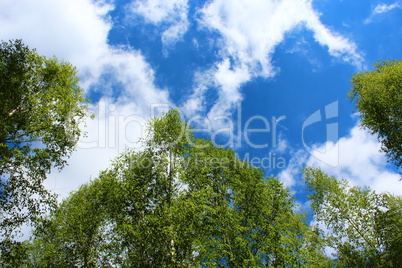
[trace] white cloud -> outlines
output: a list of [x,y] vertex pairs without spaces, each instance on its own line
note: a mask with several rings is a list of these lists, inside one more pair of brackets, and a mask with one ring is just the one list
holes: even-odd
[[275,152],[282,154],[289,150],[290,148],[289,143],[284,136],[280,133],[277,138],[275,136],[275,144],[273,144],[274,148],[273,148]]
[[[200,11],[201,17],[199,21],[204,28],[220,34],[220,61],[210,70],[206,72],[206,77],[210,78],[211,71],[216,73],[213,85],[219,89],[219,98],[210,113],[225,115],[229,113],[235,102],[241,100],[241,86],[248,81],[257,76],[268,77],[274,76],[278,70],[272,63],[272,56],[277,46],[284,40],[287,33],[305,28],[313,32],[315,40],[321,45],[327,49],[329,54],[361,68],[363,57],[357,48],[356,44],[350,40],[333,31],[322,23],[317,12],[313,8],[310,0],[287,0],[277,1],[255,0],[251,1],[235,0],[231,1],[221,0],[215,0],[206,4]],[[202,98],[202,92],[198,90],[197,97]]]
[[[194,90],[193,92],[183,105],[182,110],[187,117],[194,117],[202,115],[203,120],[207,120],[211,125],[211,131],[222,129],[220,130],[230,127],[227,121],[222,118],[228,118],[237,107],[236,105],[240,103],[243,99],[243,96],[240,91],[240,85],[250,80],[251,76],[247,67],[243,66],[231,66],[229,59],[225,58],[222,62],[218,62],[215,66],[203,72],[196,72],[194,76]],[[218,99],[214,101],[207,100],[213,103],[212,108],[207,110],[209,104],[204,97],[207,92],[212,89],[216,89],[218,93]],[[197,125],[197,119],[193,122]]]
[[372,22],[375,16],[385,13],[397,8],[401,9],[402,7],[400,3],[399,2],[395,2],[395,3],[387,5],[388,4],[379,4],[373,9],[371,15],[363,22],[367,24]]
[[[243,98],[240,92],[239,88],[241,84],[250,80],[251,76],[248,69],[244,66],[235,66],[231,68],[229,59],[227,58],[219,63],[216,68],[213,79],[218,90],[219,97],[217,101],[208,113],[208,117],[211,121],[216,122],[215,118],[223,116],[228,114],[233,109],[235,104],[241,102]],[[219,124],[215,124],[214,128],[224,127],[220,124]]]
[[110,5],[99,2],[91,3],[91,1],[68,0],[52,1],[46,0],[30,1],[26,0],[16,1],[5,0],[0,2],[0,21],[2,26],[0,30],[0,37],[5,40],[22,38],[25,43],[37,49],[39,53],[49,56],[56,55],[58,58],[70,61],[82,72],[89,71],[93,73],[96,66],[97,61],[107,52],[108,48],[105,42],[109,30],[111,26],[107,14],[113,7]]
[[[388,192],[401,195],[402,189],[399,174],[389,170],[387,166],[387,160],[385,154],[379,151],[380,145],[375,136],[370,134],[356,125],[350,132],[348,136],[340,138],[336,144],[331,141],[320,145],[312,146],[316,149],[310,154],[303,150],[298,151],[296,155],[291,160],[286,170],[279,174],[279,178],[288,186],[292,187],[296,184],[301,172],[300,167],[307,165],[319,167],[325,172],[340,179],[346,179],[353,185],[364,186],[368,186],[377,191],[382,192]],[[326,164],[339,162],[336,167]]]
[[373,13],[374,15],[384,13],[396,8],[401,8],[401,7],[397,1],[396,3],[388,5],[384,4],[380,4],[375,7],[373,11]]
[[[114,80],[122,85],[121,92],[118,98],[118,102],[129,103],[135,107],[142,108],[141,115],[149,112],[150,104],[161,103],[169,103],[168,90],[157,88],[154,84],[154,72],[140,52],[129,49],[113,48],[109,48],[107,55],[98,61],[102,66],[102,73],[107,73],[111,75],[111,80]],[[105,87],[101,90],[105,91]]]
[[189,23],[187,18],[188,8],[187,0],[147,0],[143,1],[134,1],[130,6],[131,15],[137,16],[141,16],[147,24],[148,23],[161,27],[162,26],[163,31],[161,35],[162,42],[166,47],[170,47],[180,40],[187,31],[189,26]]
[[203,25],[209,29],[218,31],[222,35],[223,41],[222,52],[224,57],[230,56],[237,60],[240,65],[244,64],[248,66],[259,75],[266,76],[271,76],[275,74],[274,68],[272,67],[271,58],[276,46],[284,40],[286,33],[299,29],[303,26],[314,33],[315,40],[323,46],[326,46],[330,54],[352,63],[359,67],[363,60],[361,55],[357,50],[356,46],[353,42],[333,31],[321,23],[319,15],[312,7],[311,1],[305,0],[293,0],[271,1],[257,0],[245,2],[240,0],[231,1],[217,0],[203,8],[202,12],[204,16],[202,21]]
[[[318,147],[316,151],[321,151],[326,147],[326,154],[320,154],[317,158],[312,155],[307,162],[308,165],[314,165],[322,168],[326,172],[339,178],[346,179],[353,185],[365,186],[369,186],[373,189],[381,192],[386,191],[397,194],[402,194],[402,189],[399,174],[390,171],[387,167],[387,160],[385,154],[379,151],[380,145],[375,136],[372,135],[358,126],[355,126],[350,132],[349,136],[341,138],[338,142],[339,151],[333,143],[332,145],[324,144]],[[339,157],[339,164],[335,168],[325,164],[332,161],[331,158]]]
[[194,82],[194,87],[193,92],[191,95],[182,106],[183,111],[188,117],[192,117],[196,116],[200,112],[205,112],[205,103],[204,94],[210,89],[214,82],[214,77],[215,69],[210,69],[205,71],[195,71],[193,80]]
[[78,144],[78,149],[68,161],[68,165],[60,174],[55,169],[45,182],[46,187],[56,193],[62,198],[66,197],[71,190],[75,190],[83,183],[98,176],[99,171],[108,168],[112,160],[119,154],[123,152],[128,148],[139,149],[139,138],[145,137],[145,126],[149,115],[144,115],[142,108],[129,102],[123,103],[117,103],[107,98],[103,98],[95,105],[91,105],[91,112],[96,115],[93,120],[89,119],[86,122],[86,126],[81,129],[87,132],[87,137],[82,138]]
[[300,174],[301,174],[302,168],[305,164],[308,158],[308,156],[306,152],[302,150],[300,150],[296,152],[290,152],[293,157],[289,160],[288,165],[285,169],[278,174],[278,177],[280,180],[286,187],[291,188],[294,190],[292,187],[296,186],[298,182],[297,182],[296,178],[299,178]]
[[[61,173],[53,172],[46,182],[46,186],[66,197],[67,193],[98,174],[99,170],[107,167],[111,159],[124,150],[125,146],[134,146],[134,142],[142,135],[142,126],[145,121],[152,113],[151,108],[153,104],[169,103],[169,98],[167,90],[157,88],[154,84],[154,72],[140,52],[134,50],[128,47],[113,47],[108,44],[108,33],[112,26],[108,14],[115,7],[103,1],[77,0],[61,0],[57,1],[43,0],[34,1],[26,0],[2,0],[0,4],[0,36],[4,40],[21,38],[30,48],[37,48],[39,54],[50,56],[56,55],[59,59],[63,59],[78,67],[81,86],[87,90],[95,87],[103,97],[102,102],[91,105],[98,117],[93,121],[88,121],[88,138],[82,140],[78,149],[68,161],[69,165]],[[119,95],[114,92],[115,88],[110,84],[105,84],[102,75],[107,75],[109,83],[114,83],[118,85]],[[105,112],[94,109],[106,103]]]

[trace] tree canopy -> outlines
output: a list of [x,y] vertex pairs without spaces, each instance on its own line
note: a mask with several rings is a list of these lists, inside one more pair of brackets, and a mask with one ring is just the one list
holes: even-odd
[[78,125],[87,114],[86,102],[81,89],[78,85],[77,70],[69,63],[38,55],[35,50],[30,49],[19,40],[0,43],[0,98],[2,102],[0,108],[0,236],[10,243],[13,239],[16,229],[24,223],[35,221],[41,214],[56,204],[54,196],[45,189],[42,183],[53,167],[61,169],[66,163],[66,159],[75,148],[81,133]]
[[317,168],[308,167],[304,171],[304,178],[310,192],[311,207],[316,221],[324,224],[327,232],[322,234],[326,245],[334,249],[337,267],[402,267],[402,237],[401,233],[402,227],[402,197],[383,193],[377,193],[367,187],[350,186],[346,180],[337,180],[334,176],[329,176]]
[[99,177],[73,193],[36,229],[31,258],[39,266],[76,266],[89,267],[115,265],[126,267],[262,267],[268,266],[295,267],[305,266],[326,267],[328,259],[324,255],[319,236],[306,225],[304,214],[298,213],[288,190],[275,178],[264,176],[262,171],[238,159],[232,150],[216,147],[210,140],[196,139],[191,135],[190,129],[174,109],[163,116],[152,120],[148,137],[144,142],[144,150],[139,152],[129,150],[116,159],[110,168],[100,173]]
[[394,60],[390,61],[386,60],[376,64],[374,70],[355,74],[352,78],[352,82],[353,86],[349,94],[350,98],[355,101],[356,105],[361,116],[361,123],[363,127],[371,131],[372,134],[378,135],[378,138],[382,145],[382,149],[387,155],[390,161],[394,163],[399,167],[402,167],[402,60]]
[[[128,150],[115,159],[109,168],[101,172],[97,178],[83,185],[60,204],[58,208],[36,225],[33,238],[19,249],[25,256],[24,265],[36,267],[206,267],[400,267],[402,240],[400,233],[402,226],[402,197],[384,193],[377,193],[369,188],[350,186],[346,180],[338,180],[313,167],[307,167],[304,171],[304,180],[310,193],[311,211],[310,219],[296,204],[290,193],[279,180],[273,177],[265,177],[263,171],[237,158],[233,150],[218,147],[210,140],[193,138],[191,129],[175,109],[150,121],[147,137],[143,141],[143,151]],[[333,256],[329,256],[325,249],[333,249]]]

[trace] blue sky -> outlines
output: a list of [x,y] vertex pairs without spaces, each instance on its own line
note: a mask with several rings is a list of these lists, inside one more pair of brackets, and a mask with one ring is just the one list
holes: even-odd
[[354,112],[354,106],[347,98],[353,73],[369,70],[378,59],[402,59],[402,1],[356,1],[256,0],[252,1],[234,0],[199,1],[185,0],[114,1],[64,0],[56,1],[2,0],[0,4],[0,40],[22,38],[27,45],[48,56],[54,55],[77,66],[82,88],[91,100],[91,110],[96,116],[96,120],[88,120],[85,129],[89,134],[79,142],[78,149],[69,161],[70,165],[61,173],[53,172],[46,184],[48,188],[64,197],[81,184],[97,176],[99,170],[107,168],[110,161],[127,147],[138,148],[137,139],[144,136],[145,124],[150,117],[170,107],[178,107],[185,118],[193,122],[198,137],[211,137],[217,144],[233,148],[240,158],[249,160],[266,169],[267,175],[277,176],[289,187],[302,205],[305,200],[304,187],[300,179],[301,167],[307,164],[319,166],[329,173],[348,180],[355,185],[367,185],[379,191],[390,191],[402,195],[402,189],[397,172],[386,161],[385,156],[378,151],[379,145],[374,137],[358,127],[358,116]]

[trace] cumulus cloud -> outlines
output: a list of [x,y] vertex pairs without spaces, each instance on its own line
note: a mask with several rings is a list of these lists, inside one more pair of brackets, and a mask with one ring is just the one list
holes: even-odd
[[[219,98],[218,99],[208,114],[208,118],[212,119],[213,122],[215,118],[222,116],[232,109],[234,104],[241,102],[243,98],[241,93],[239,91],[239,85],[250,80],[250,74],[248,69],[243,66],[235,66],[233,69],[230,65],[230,61],[227,58],[221,62],[217,66],[216,71],[213,78],[216,86],[218,89]],[[214,127],[222,127],[222,125],[220,124]]]
[[287,167],[278,174],[278,177],[283,184],[287,187],[293,189],[292,187],[296,186],[298,182],[297,180],[300,176],[302,169],[302,168],[308,160],[308,155],[304,150],[300,150],[295,152],[291,152],[292,157],[289,161]]
[[[388,191],[397,194],[402,194],[402,188],[399,181],[400,177],[397,173],[390,171],[387,167],[387,160],[385,154],[380,151],[380,145],[376,137],[372,135],[358,126],[355,126],[350,132],[349,136],[341,138],[338,142],[339,150],[334,145],[330,146],[324,144],[316,149],[319,151],[326,147],[326,153],[317,157],[313,154],[306,163],[310,165],[320,166],[324,171],[339,178],[343,178],[349,180],[352,185],[368,186],[377,191]],[[339,157],[339,164],[335,168],[325,163],[335,157]]]
[[5,40],[22,38],[26,44],[36,48],[40,54],[51,56],[56,55],[58,58],[70,61],[79,69],[81,73],[89,71],[94,75],[99,58],[106,54],[108,50],[108,46],[105,42],[111,24],[108,18],[107,13],[112,10],[113,6],[102,2],[80,1],[76,0],[70,1],[66,0],[56,1],[49,1],[45,0],[31,1],[26,0],[18,1],[5,0],[0,2],[0,21],[2,26],[0,30],[0,37]]
[[204,95],[212,86],[214,82],[214,77],[215,69],[210,69],[205,71],[195,71],[193,80],[194,82],[193,92],[190,96],[182,106],[182,110],[188,117],[192,117],[197,116],[197,113],[201,112],[205,112],[206,105],[206,101]]
[[[219,98],[210,113],[223,115],[229,113],[235,102],[241,100],[241,86],[246,82],[257,76],[266,77],[274,77],[278,70],[272,63],[272,56],[276,48],[285,38],[287,33],[305,28],[313,32],[316,42],[327,49],[330,55],[361,68],[364,56],[359,52],[355,43],[335,32],[321,22],[318,14],[313,8],[310,0],[293,0],[271,1],[259,0],[249,1],[235,0],[231,1],[218,0],[207,3],[200,11],[200,25],[206,29],[217,33],[221,36],[220,45],[220,61],[210,70],[206,74],[209,78],[211,70],[215,73],[213,86],[219,89]],[[198,89],[197,95],[200,99],[202,95]]]
[[120,153],[124,152],[127,148],[138,149],[140,148],[139,138],[146,136],[145,129],[148,116],[142,114],[142,108],[129,102],[125,103],[119,103],[107,98],[102,98],[99,102],[90,106],[90,110],[96,117],[92,120],[87,120],[86,124],[82,126],[82,130],[87,132],[86,137],[81,138],[78,144],[78,148],[68,161],[68,166],[64,168],[60,174],[55,170],[45,182],[46,187],[59,195],[60,199],[66,197],[71,191],[75,190],[83,183],[97,176],[100,170],[108,168],[112,160]]
[[[140,52],[131,49],[113,48],[109,48],[108,53],[98,61],[102,67],[100,74],[106,73],[110,75],[109,79],[117,83],[121,86],[119,94],[117,97],[118,104],[122,104],[129,103],[138,109],[141,108],[140,114],[143,115],[149,112],[150,105],[157,103],[169,103],[168,91],[165,89],[159,89],[154,84],[154,71]],[[115,95],[115,88],[107,91],[107,87],[99,87],[102,91],[103,95]],[[98,84],[100,76],[98,76],[96,80]]]
[[[208,120],[208,122],[211,126],[211,130],[214,131],[231,127],[229,121],[222,118],[228,118],[232,111],[236,109],[238,104],[243,100],[243,96],[239,89],[240,85],[250,80],[251,76],[247,67],[243,66],[231,66],[230,60],[226,58],[221,62],[217,63],[214,67],[202,72],[196,72],[194,76],[194,91],[182,106],[182,109],[187,117],[203,116],[201,121]],[[218,98],[214,101],[212,99],[212,107],[207,107],[207,102],[204,97],[207,92],[212,89],[216,89]],[[197,119],[193,122],[197,125]]]
[[373,13],[374,15],[384,13],[396,8],[401,8],[400,4],[397,1],[396,3],[388,5],[386,4],[380,4],[375,7],[373,11]]
[[272,67],[271,58],[276,46],[284,40],[285,34],[293,30],[297,30],[296,27],[301,25],[312,31],[317,42],[327,47],[329,53],[335,57],[339,57],[360,67],[361,63],[363,59],[356,46],[353,42],[326,27],[320,20],[319,15],[312,7],[311,1],[303,0],[296,0],[268,1],[258,0],[249,2],[245,2],[240,0],[232,1],[217,0],[205,7],[202,11],[204,15],[202,23],[212,30],[216,30],[222,35],[223,41],[222,52],[224,57],[228,55],[239,61],[239,64],[246,64],[259,75],[266,76],[271,76],[275,74],[274,68]]
[[139,16],[143,18],[145,22],[155,25],[162,28],[161,39],[164,46],[169,48],[179,41],[187,31],[189,26],[189,22],[187,17],[188,9],[187,0],[148,0],[144,1],[134,1],[130,6],[130,14],[134,16]]
[[[69,192],[98,174],[99,170],[107,167],[110,161],[127,146],[133,147],[142,133],[146,118],[152,116],[152,108],[157,104],[169,104],[168,90],[159,88],[154,85],[154,72],[140,52],[128,47],[113,47],[108,44],[108,33],[112,26],[108,13],[114,9],[113,5],[104,1],[76,0],[63,0],[55,1],[41,0],[35,1],[23,0],[19,1],[5,0],[0,2],[0,35],[3,40],[23,38],[24,43],[37,50],[39,54],[50,56],[56,55],[60,59],[70,62],[79,69],[80,84],[88,92],[96,89],[99,95],[103,96],[99,103],[92,103],[91,108],[96,116],[95,120],[87,120],[87,126],[84,130],[88,132],[88,137],[81,140],[77,150],[69,160],[69,165],[61,173],[53,172],[46,183],[47,187],[61,194],[61,198],[66,197]],[[109,83],[105,83],[104,76],[108,77]],[[114,85],[118,85],[118,95]]]
[[[350,132],[348,136],[340,138],[336,143],[329,141],[326,143],[314,146],[315,150],[310,151],[310,154],[303,150],[298,151],[295,157],[292,158],[288,167],[279,176],[282,181],[288,186],[296,185],[297,181],[300,177],[300,167],[306,165],[320,167],[323,171],[340,179],[347,179],[352,185],[365,186],[369,186],[373,189],[380,192],[389,192],[401,195],[402,189],[399,175],[388,168],[385,154],[380,151],[380,145],[376,138],[365,130],[361,129],[357,124]],[[334,163],[334,159],[337,159],[338,166],[330,165],[326,163]],[[295,169],[298,165],[299,169]]]
[[388,4],[379,4],[376,6],[375,6],[370,15],[370,16],[363,22],[367,24],[372,22],[375,16],[388,12],[394,9],[401,9],[402,7],[400,3],[399,2],[395,2],[395,3],[387,5]]

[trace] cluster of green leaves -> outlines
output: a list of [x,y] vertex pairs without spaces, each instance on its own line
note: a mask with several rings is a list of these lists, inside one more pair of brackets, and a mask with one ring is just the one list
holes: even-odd
[[[55,205],[55,197],[45,189],[42,183],[53,167],[62,168],[66,163],[66,159],[74,149],[81,134],[78,125],[86,115],[85,99],[79,86],[75,68],[69,63],[59,61],[55,58],[48,58],[38,55],[35,50],[31,50],[19,40],[0,43],[0,96],[1,102],[0,111],[0,236],[3,240],[0,248],[5,248],[14,243],[16,231],[22,224],[34,221],[47,210]],[[1,255],[4,259],[7,250],[0,250]]]
[[387,155],[390,161],[394,163],[399,167],[402,167],[402,60],[387,61],[379,62],[374,66],[376,70],[355,74],[352,78],[353,87],[349,93],[349,97],[354,100],[361,116],[362,126],[371,131],[372,134],[378,135],[378,139],[382,144],[382,149]]
[[378,193],[368,188],[363,188],[356,186],[350,186],[346,180],[339,180],[322,172],[320,169],[309,167],[304,170],[305,181],[311,193],[309,197],[315,218],[319,222],[323,223],[327,229],[327,233],[323,235],[326,246],[333,248],[335,253],[337,267],[402,267],[402,261],[402,201],[401,197],[383,193]]
[[36,229],[30,256],[33,266],[48,267],[107,267],[114,265],[125,267],[296,267],[304,266],[328,267],[328,260],[323,253],[323,244],[318,234],[309,228],[305,222],[304,215],[296,212],[296,208],[288,190],[276,178],[265,178],[262,171],[239,160],[231,149],[217,148],[211,141],[193,138],[190,129],[174,109],[162,117],[153,119],[148,137],[144,142],[144,150],[140,152],[128,151],[117,158],[110,168],[100,173],[99,177],[72,194]]

